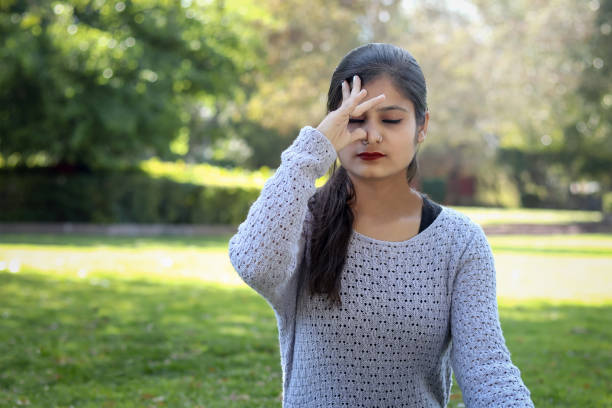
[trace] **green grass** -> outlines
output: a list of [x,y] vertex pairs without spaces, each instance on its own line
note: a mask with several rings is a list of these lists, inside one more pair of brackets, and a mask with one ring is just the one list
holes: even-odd
[[536,407],[612,407],[612,350],[609,345],[612,334],[612,302],[599,305],[575,302],[562,302],[535,300],[526,300],[519,303],[511,302],[500,304],[500,319],[508,347],[511,352],[513,362],[521,371],[521,376],[530,390]]
[[603,219],[603,214],[598,211],[563,210],[547,209],[511,208],[464,207],[457,206],[451,207],[463,213],[478,223],[482,225],[517,224],[571,224],[579,222],[601,222]]
[[612,257],[612,234],[566,234],[564,235],[501,235],[489,236],[488,239],[495,254],[508,253],[530,255],[544,255],[570,257],[601,257],[608,258]]
[[[276,321],[267,303],[238,279],[227,258],[227,237],[124,238],[40,235],[1,235],[0,244],[0,310],[0,407],[280,407],[281,378]],[[519,368],[537,407],[612,407],[612,309],[610,268],[612,235],[586,235],[537,237],[498,236],[489,238],[496,258],[501,323],[514,364]],[[450,407],[461,406],[461,392],[454,381]]]
[[273,406],[278,397],[280,380],[275,322],[265,302],[247,290],[239,288],[229,289],[216,285],[185,281],[161,282],[103,277],[85,279],[51,276],[26,270],[17,274],[0,273],[2,304],[0,315],[0,365],[3,369],[0,375],[0,406],[18,406],[18,400],[39,407],[146,407],[151,406],[194,407],[249,406]]

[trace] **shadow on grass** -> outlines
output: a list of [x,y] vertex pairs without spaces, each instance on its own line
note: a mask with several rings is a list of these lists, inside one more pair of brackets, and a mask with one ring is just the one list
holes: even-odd
[[[97,278],[75,280],[25,272],[18,274],[0,273],[0,406],[29,402],[30,406],[121,407],[179,406],[184,407],[280,407],[281,378],[276,323],[272,310],[265,301],[249,288],[226,288],[197,281],[182,280],[169,284],[149,281]],[[605,406],[610,392],[612,306],[556,305],[544,302],[529,302],[510,308],[500,308],[502,328],[513,357],[537,407]],[[458,406],[460,391],[455,382],[450,407]]]

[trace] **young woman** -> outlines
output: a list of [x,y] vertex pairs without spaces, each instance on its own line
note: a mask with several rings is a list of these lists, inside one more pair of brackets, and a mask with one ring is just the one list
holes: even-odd
[[[347,54],[333,73],[328,95],[327,115],[316,129],[306,125],[281,156],[281,165],[268,181],[229,243],[230,261],[243,280],[268,301],[276,314],[280,341],[284,407],[443,407],[448,404],[453,370],[467,407],[533,407],[529,391],[521,379],[519,368],[512,364],[498,319],[494,258],[482,228],[463,214],[433,201],[409,185],[417,170],[416,152],[426,136],[428,119],[425,78],[411,53],[389,44],[374,43],[358,47]],[[315,181],[333,166],[326,185],[315,189]]]

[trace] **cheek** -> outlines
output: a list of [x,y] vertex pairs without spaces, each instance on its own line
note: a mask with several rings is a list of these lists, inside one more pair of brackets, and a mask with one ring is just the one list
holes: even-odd
[[339,159],[341,163],[343,162],[347,162],[345,161],[350,158],[352,149],[350,145],[349,145],[347,146],[346,146],[337,153]]

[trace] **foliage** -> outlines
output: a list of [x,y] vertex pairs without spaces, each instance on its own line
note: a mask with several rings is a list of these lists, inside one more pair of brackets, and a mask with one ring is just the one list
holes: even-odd
[[[85,222],[108,223],[126,222],[143,223],[184,223],[237,224],[243,221],[251,204],[257,199],[265,183],[273,174],[273,170],[266,167],[252,173],[243,169],[227,169],[204,164],[195,165],[182,162],[164,162],[154,158],[140,163],[139,168],[75,172],[50,171],[44,168],[14,168],[0,169],[0,222]],[[486,223],[549,223],[596,222],[602,220],[599,212],[576,211],[530,210],[472,207],[460,207],[468,216]],[[434,199],[444,193],[445,184],[439,179],[424,179],[421,189]],[[327,179],[327,175],[316,180],[315,186],[322,186]]]
[[0,220],[6,222],[32,222],[157,223],[237,224],[243,220],[250,206],[258,196],[259,190],[254,188],[207,186],[177,182],[167,178],[154,178],[141,171],[97,171],[93,173],[50,173],[43,168],[17,171],[3,171],[0,181]]
[[603,212],[609,215],[612,214],[612,192],[608,192],[603,195]]
[[[594,56],[585,55],[585,46],[594,31],[599,30],[599,47],[610,47],[605,17],[598,17],[593,2],[489,2],[476,0],[456,6],[446,2],[415,1],[410,3],[389,1],[356,2],[350,10],[345,9],[346,2],[327,2],[325,11],[331,18],[302,19],[304,5],[288,2],[286,8],[274,2],[266,2],[278,20],[291,22],[268,32],[270,71],[260,77],[246,108],[232,107],[254,122],[265,124],[267,129],[279,129],[279,134],[245,125],[250,131],[233,133],[251,145],[255,140],[286,147],[304,124],[315,125],[323,118],[329,78],[336,63],[352,48],[368,41],[390,42],[408,49],[421,64],[427,80],[431,118],[428,136],[421,152],[420,167],[424,178],[449,178],[455,172],[466,172],[478,176],[478,202],[490,205],[527,205],[557,207],[569,201],[569,183],[581,178],[594,176],[607,186],[606,175],[587,170],[592,167],[605,170],[612,154],[604,144],[611,140],[604,116],[600,115],[598,138],[602,143],[592,144],[587,134],[576,134],[574,146],[568,141],[567,130],[575,127],[582,105],[574,98],[583,76],[600,85],[601,95],[605,100],[611,76],[599,69],[596,76],[587,68]],[[278,166],[279,155],[269,150],[255,148],[252,154],[258,165]],[[519,165],[510,159],[508,151],[525,157]],[[502,181],[503,187],[496,186],[494,178],[493,174]],[[243,123],[235,123],[238,130]]]
[[577,91],[575,114],[564,130],[564,138],[562,163],[571,163],[574,171],[584,178],[589,177],[597,179],[601,182],[603,189],[612,190],[612,44],[612,0],[602,0],[590,4],[596,14],[586,42],[582,47],[573,50],[577,59],[583,62],[584,69],[582,73]]
[[253,169],[279,166],[281,153],[305,125],[316,126],[324,115],[329,79],[336,64],[350,50],[367,42],[390,42],[408,49],[418,60],[427,78],[431,119],[427,138],[419,157],[422,178],[454,180],[458,174],[469,174],[479,179],[474,204],[560,207],[571,201],[568,185],[576,180],[598,180],[604,193],[612,188],[609,167],[612,156],[610,131],[612,98],[611,51],[611,0],[535,2],[357,0],[312,1],[288,0],[188,0],[159,2],[152,0],[106,0],[46,1],[4,0],[0,6],[0,164],[95,167],[134,162],[154,156]]
[[267,16],[249,0],[223,1],[201,1],[107,0],[60,2],[9,0],[0,3],[0,58],[3,62],[0,77],[0,153],[14,162],[30,162],[82,164],[88,166],[106,166],[113,162],[158,154],[163,157],[172,157],[174,153],[183,151],[189,137],[187,106],[194,101],[240,97],[242,86],[250,86],[247,74],[258,68],[261,46],[253,22],[265,23]]
[[158,160],[156,157],[148,160],[141,162],[139,167],[149,175],[155,177],[163,177],[171,179],[177,182],[198,184],[209,186],[240,187],[254,189],[262,189],[265,183],[273,174],[273,170],[265,166],[255,171],[250,171],[246,169],[238,167],[230,168],[229,169],[208,164],[189,164],[182,161],[170,162]]

